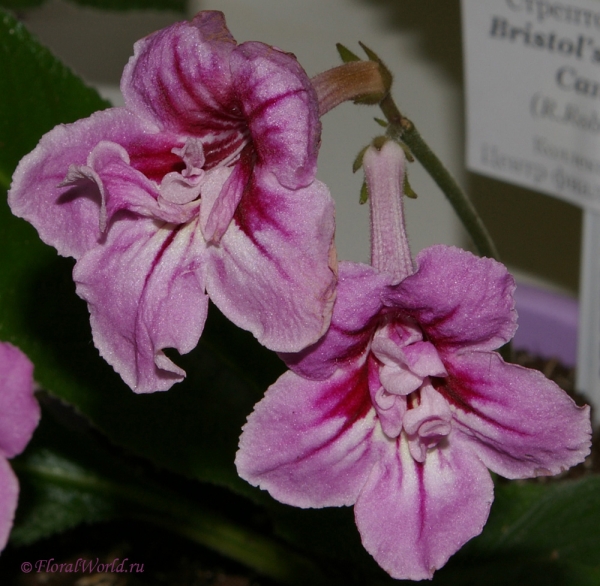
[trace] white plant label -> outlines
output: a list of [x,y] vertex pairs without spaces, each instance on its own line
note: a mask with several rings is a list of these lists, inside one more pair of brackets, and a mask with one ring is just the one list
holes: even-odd
[[600,2],[596,0],[462,0],[464,49],[466,72],[467,134],[467,165],[473,171],[559,197],[573,203],[600,211]]
[[584,210],[583,243],[579,310],[577,386],[596,408],[596,423],[600,423],[600,0],[462,0],[462,6],[467,116],[467,165],[472,171],[552,195],[581,206]]

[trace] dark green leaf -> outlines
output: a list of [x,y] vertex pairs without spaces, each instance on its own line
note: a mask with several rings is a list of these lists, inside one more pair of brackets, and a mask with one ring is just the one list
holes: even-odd
[[489,520],[482,534],[464,547],[434,579],[433,584],[441,586],[446,585],[477,586],[484,584],[492,586],[509,586],[516,584],[527,586],[594,586],[600,582],[600,475],[591,475],[576,481],[565,481],[544,483],[526,482],[503,483],[497,486],[495,499]]
[[[289,585],[318,584],[332,584],[314,563],[274,540],[206,506],[202,501],[213,503],[215,496],[227,501],[225,490],[217,496],[214,489],[207,500],[206,488],[196,483],[171,482],[172,486],[164,487],[147,467],[136,461],[126,461],[118,454],[112,453],[95,438],[76,416],[68,410],[58,409],[64,420],[58,425],[51,412],[45,410],[40,426],[25,453],[13,461],[22,488],[16,522],[11,537],[13,544],[21,546],[84,522],[88,523],[118,517],[137,519],[160,526],[242,563],[267,576]],[[78,428],[67,428],[65,424],[78,424]]]
[[2,7],[14,10],[19,10],[33,7],[42,5],[46,0],[0,0],[0,7]]
[[[452,557],[446,566],[434,574],[433,585],[438,586],[595,586],[600,583],[600,476],[594,475],[575,481],[559,481],[542,484],[534,482],[503,482],[497,486],[495,499],[489,520],[480,536],[474,539]],[[304,511],[281,506],[272,510],[274,526],[279,535],[318,558],[325,556],[344,564],[358,574],[357,583],[374,585],[391,586],[397,582],[384,577],[370,558],[361,548],[351,509],[346,508]]]
[[105,10],[121,11],[138,10],[163,10],[172,11],[180,13],[185,13],[186,5],[186,0],[70,0],[74,3]]
[[361,544],[360,536],[356,527],[352,507],[336,507],[320,509],[300,509],[283,505],[270,506],[270,513],[275,531],[278,536],[313,556],[330,564],[337,563],[349,573],[355,575],[359,584],[367,584],[366,576],[380,575],[384,579],[386,575],[377,565]]
[[109,520],[119,515],[119,505],[113,494],[106,490],[106,480],[99,471],[109,471],[111,478],[122,484],[125,480],[130,481],[132,474],[127,468],[113,460],[104,452],[84,433],[69,432],[62,426],[56,424],[52,415],[45,410],[41,422],[24,454],[13,460],[12,465],[19,477],[20,488],[19,503],[15,525],[11,534],[11,542],[16,545],[25,545],[84,523],[90,523]]
[[13,171],[20,158],[33,149],[42,135],[59,123],[67,123],[89,115],[93,111],[108,107],[109,103],[99,97],[96,91],[88,87],[44,47],[37,42],[20,22],[0,8],[0,186],[7,188]]
[[21,488],[19,514],[15,527],[11,535],[11,542],[17,546],[30,544],[38,540],[72,528],[82,523],[91,523],[109,520],[116,516],[115,504],[110,498],[89,489],[88,485],[99,482],[98,478],[85,470],[62,458],[50,450],[43,448],[16,464],[16,469],[19,474]]
[[[72,3],[104,10],[117,11],[144,10],[156,10],[171,11],[185,14],[186,4],[185,0],[70,0]],[[42,5],[47,0],[0,0],[0,6],[10,9],[17,10],[29,8]]]
[[560,563],[568,561],[588,565],[600,569],[600,475],[592,475],[577,481],[552,482],[547,484],[527,483],[511,483],[498,487],[495,505],[486,531],[475,543],[479,555],[488,555],[507,550],[522,551],[531,550],[545,558]]

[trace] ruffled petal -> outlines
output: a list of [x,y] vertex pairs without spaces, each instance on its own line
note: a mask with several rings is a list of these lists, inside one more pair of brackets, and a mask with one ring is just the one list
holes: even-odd
[[516,330],[516,315],[513,297],[514,281],[503,265],[489,258],[479,258],[470,253],[457,248],[439,245],[422,250],[416,257],[418,268],[414,274],[403,281],[391,292],[387,302],[391,305],[399,308],[418,321],[430,340],[438,349],[443,346],[458,347],[470,346],[474,349],[493,350],[510,340]]
[[0,551],[2,551],[6,545],[12,528],[18,499],[19,487],[18,481],[8,462],[4,457],[0,456]]
[[167,389],[184,378],[185,372],[175,365],[162,351],[166,348],[174,348],[181,353],[187,353],[196,346],[203,328],[208,308],[208,299],[204,291],[202,262],[204,243],[196,222],[181,226],[161,225],[151,220],[137,217],[123,217],[114,222],[103,245],[93,249],[79,260],[73,274],[78,294],[87,301],[90,312],[94,342],[100,353],[114,368],[135,392],[144,393]]
[[321,128],[318,107],[318,99],[308,77],[293,55],[259,42],[246,42],[237,47],[231,55],[231,67],[233,82],[251,133],[259,164],[273,172],[281,184],[291,189],[307,186],[315,179]]
[[407,408],[407,403],[406,398],[398,395],[388,394],[382,386],[375,393],[371,389],[371,398],[378,417],[379,422],[384,433],[389,438],[395,438],[401,433],[403,426],[403,421]]
[[281,353],[281,357],[291,369],[303,376],[313,379],[325,379],[332,375],[335,370],[364,352],[372,338],[380,318],[379,314],[383,306],[381,298],[391,280],[389,276],[378,272],[370,266],[342,261],[339,266],[339,279],[337,289],[337,295],[330,327],[322,339],[315,344],[300,352],[293,354]]
[[447,373],[436,349],[430,342],[420,341],[403,348],[404,358],[405,362],[412,372],[423,378],[427,376],[446,376]]
[[232,83],[229,59],[236,45],[226,26],[223,14],[215,11],[199,12],[192,22],[181,22],[156,32],[137,42],[134,47],[134,53],[123,73],[121,87],[127,107],[164,128],[188,135],[202,137],[207,168],[232,158],[247,144],[246,125]]
[[309,381],[289,371],[270,387],[263,398],[255,407],[243,429],[236,460],[239,475],[252,484],[266,490],[279,501],[301,508],[349,505],[354,503],[372,468],[379,457],[383,439],[375,440],[376,418],[368,391],[363,356],[346,369],[338,371],[327,381]]
[[[114,215],[119,211],[126,210],[140,215],[173,223],[185,223],[198,213],[199,201],[194,205],[178,205],[164,198],[165,185],[173,175],[182,176],[174,172],[168,174],[163,181],[160,191],[161,198],[159,202],[159,190],[156,184],[130,165],[129,155],[123,147],[113,142],[101,141],[93,150],[88,158],[87,165],[79,167],[72,165],[62,186],[72,186],[76,188],[92,190],[94,185],[85,186],[85,182],[93,182],[98,191],[100,198],[99,222],[101,231],[105,232]],[[196,188],[195,198],[199,195],[200,187]]]
[[316,180],[310,187],[291,192],[282,187],[270,172],[255,175],[255,182],[243,197],[232,222],[219,244],[207,247],[207,290],[212,300],[227,317],[241,328],[251,331],[263,345],[271,349],[288,352],[297,351],[316,341],[323,333],[329,324],[335,294],[336,270],[333,244],[334,228],[334,207],[327,188]]
[[405,396],[413,392],[421,386],[423,378],[415,375],[407,369],[393,366],[383,366],[380,370],[379,374],[380,380],[386,390],[392,394]]
[[507,478],[524,478],[542,475],[553,475],[583,461],[590,451],[591,433],[589,407],[578,408],[573,400],[554,383],[537,371],[506,363],[496,353],[468,352],[454,356],[446,362],[449,373],[448,379],[438,379],[436,387],[454,407],[454,423],[471,442],[475,451],[489,469]]
[[[202,178],[198,176],[192,177],[188,177],[176,172],[172,172],[164,176],[160,186],[160,193],[158,201],[164,205],[168,210],[180,208],[184,205],[192,202],[199,196],[201,189],[201,182]],[[172,222],[181,223],[179,220],[171,219],[158,215],[161,219]],[[181,221],[185,222],[192,217],[187,217]],[[172,203],[177,205],[171,206]]]
[[20,162],[13,177],[13,183],[8,195],[8,202],[14,214],[25,219],[34,225],[43,241],[55,247],[61,255],[77,258],[96,244],[101,235],[99,218],[100,196],[95,182],[86,181],[79,185],[68,187],[59,187],[67,175],[71,165],[82,166],[87,164],[88,155],[100,141],[105,140],[125,146],[132,143],[153,142],[152,133],[157,129],[121,107],[95,113],[90,117],[68,125],[59,125],[42,137],[37,147]]
[[451,555],[470,539],[480,533],[487,519],[493,498],[493,483],[484,465],[457,441],[452,437],[444,448],[430,451],[424,464],[416,463],[410,455],[405,438],[398,442],[389,440],[385,454],[375,466],[354,507],[356,521],[364,546],[382,568],[395,578],[415,580],[430,579],[435,570],[443,566]]
[[0,460],[3,460],[2,455],[10,458],[20,453],[29,441],[39,421],[40,415],[40,408],[33,394],[33,366],[29,359],[17,348],[7,343],[0,343]]
[[403,419],[403,426],[408,438],[409,449],[414,460],[424,462],[428,450],[438,445],[451,431],[452,412],[446,399],[439,393],[434,390],[431,384],[428,380],[419,391],[419,403],[407,411]]

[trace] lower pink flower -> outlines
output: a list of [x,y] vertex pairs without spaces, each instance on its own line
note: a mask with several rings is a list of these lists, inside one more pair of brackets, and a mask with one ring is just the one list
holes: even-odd
[[414,271],[403,226],[401,195],[404,160],[401,148],[390,141],[379,151],[371,147],[363,158],[372,208],[372,266],[340,263],[338,294],[329,331],[318,343],[301,353],[282,356],[293,370],[283,375],[268,391],[249,418],[242,435],[236,463],[240,476],[285,503],[303,508],[354,505],[355,518],[364,546],[393,578],[420,580],[429,578],[467,541],[480,533],[487,519],[493,498],[493,485],[488,469],[510,479],[556,474],[582,461],[589,452],[591,432],[588,407],[580,408],[555,384],[536,371],[505,363],[494,350],[511,339],[517,327],[513,299],[514,281],[502,264],[452,247],[434,246],[419,253]]
[[39,406],[33,395],[33,365],[21,351],[8,343],[0,343],[0,552],[5,547],[12,527],[18,499],[19,489],[18,481],[7,460],[22,452],[29,441],[38,423],[40,416]]

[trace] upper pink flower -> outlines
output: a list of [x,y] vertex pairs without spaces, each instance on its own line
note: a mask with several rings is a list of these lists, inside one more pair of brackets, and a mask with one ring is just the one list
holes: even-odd
[[292,370],[283,375],[267,392],[245,424],[236,461],[239,475],[284,503],[302,507],[354,505],[355,518],[364,545],[380,565],[395,578],[417,580],[431,577],[465,541],[482,532],[493,498],[493,485],[488,469],[510,479],[555,474],[583,460],[590,450],[591,430],[588,407],[580,408],[555,384],[536,371],[505,363],[494,350],[511,339],[517,326],[513,299],[514,281],[501,263],[450,247],[438,245],[420,252],[413,270],[403,226],[401,196],[404,159],[401,147],[390,141],[380,151],[369,149],[363,158],[373,213],[372,266],[341,263],[338,294],[330,329],[320,342],[300,354],[284,356]]
[[252,332],[264,346],[280,351],[297,351],[317,340],[327,328],[335,293],[334,212],[328,189],[315,179],[320,130],[317,98],[307,76],[293,56],[257,41],[236,45],[220,12],[201,12],[191,21],[176,24],[138,41],[121,83],[126,107],[106,110],[70,125],[60,125],[44,136],[35,150],[22,160],[15,173],[8,200],[13,212],[34,224],[43,240],[78,260],[73,272],[78,294],[88,302],[95,344],[102,355],[137,393],[165,390],[186,375],[162,351],[169,346],[185,354],[197,344],[206,317],[209,297],[235,324]]
[[18,481],[7,460],[21,453],[31,438],[40,418],[40,408],[33,394],[33,365],[21,351],[10,344],[0,342],[0,552],[5,547],[12,527],[18,499],[19,487]]

